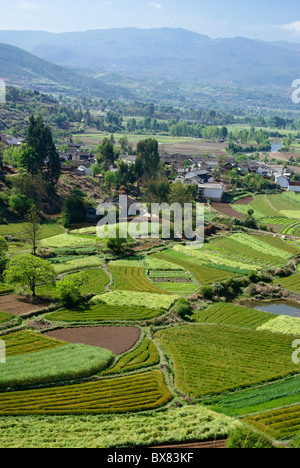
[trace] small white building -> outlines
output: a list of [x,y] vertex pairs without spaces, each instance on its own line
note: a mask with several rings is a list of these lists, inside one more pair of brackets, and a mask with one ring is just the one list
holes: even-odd
[[220,183],[206,183],[204,184],[200,184],[198,185],[199,189],[199,194],[203,195],[203,196],[212,201],[219,202],[221,202],[224,193],[225,187],[224,189],[224,184]]
[[281,188],[288,188],[290,183],[288,178],[284,175],[280,174],[275,174],[275,183],[279,185],[280,185]]

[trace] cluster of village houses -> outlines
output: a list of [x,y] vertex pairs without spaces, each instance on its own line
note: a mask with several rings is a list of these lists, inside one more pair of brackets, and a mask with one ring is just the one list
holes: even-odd
[[[293,173],[291,169],[280,166],[270,165],[257,161],[245,161],[238,163],[234,158],[223,160],[221,168],[219,162],[216,157],[199,156],[189,157],[185,155],[175,155],[163,154],[161,157],[161,162],[171,169],[176,175],[174,182],[179,181],[183,184],[196,184],[198,187],[198,193],[201,198],[209,200],[213,202],[221,202],[225,191],[225,184],[222,182],[216,182],[214,176],[214,170],[219,169],[222,174],[236,168],[242,173],[257,173],[266,178],[274,181],[280,188],[289,190],[295,192],[300,192],[300,182],[294,182],[290,180]],[[91,151],[79,143],[68,143],[68,151],[62,152],[58,149],[62,166],[62,172],[67,172],[81,176],[92,175],[91,167],[96,161]],[[2,142],[8,146],[13,145],[20,145],[23,140],[5,135],[0,135]],[[136,156],[134,155],[123,154],[119,158],[128,164],[135,164]],[[110,165],[109,171],[117,171],[117,164]],[[6,165],[3,169],[8,172],[13,169]]]

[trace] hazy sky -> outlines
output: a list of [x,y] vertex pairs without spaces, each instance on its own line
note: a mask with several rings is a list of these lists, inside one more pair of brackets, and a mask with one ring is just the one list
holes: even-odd
[[0,29],[25,30],[42,30],[54,32],[75,31],[82,31],[93,29],[128,27],[148,28],[163,27],[179,27],[215,37],[227,37],[242,36],[270,40],[286,40],[300,42],[300,21],[299,0],[179,0],[43,0],[0,0]]

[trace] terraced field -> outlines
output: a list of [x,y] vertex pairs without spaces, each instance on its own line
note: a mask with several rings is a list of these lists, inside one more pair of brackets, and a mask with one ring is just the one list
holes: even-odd
[[198,323],[206,323],[225,324],[254,329],[274,319],[274,315],[245,307],[232,304],[219,303],[209,307],[206,310],[195,313],[193,317],[193,320]]
[[300,376],[297,375],[280,381],[264,385],[260,387],[245,390],[226,395],[227,394],[221,395],[209,401],[210,406],[216,410],[228,415],[239,417],[267,411],[268,410],[277,409],[281,407],[286,407],[300,402]]
[[233,205],[234,209],[245,215],[250,208],[254,210],[254,216],[257,218],[276,217],[274,218],[283,217],[294,219],[300,219],[300,200],[296,193],[290,192],[285,192],[280,194],[256,195],[253,200],[249,204],[244,206],[237,204]]
[[11,320],[15,318],[17,316],[15,316],[11,314],[4,313],[0,311],[0,324],[11,321]]
[[[109,282],[109,278],[105,271],[100,268],[95,269],[82,270],[86,275],[87,279],[83,285],[80,289],[81,294],[98,294],[103,292],[106,286]],[[47,284],[48,285],[41,285],[36,288],[36,293],[40,296],[52,298],[57,298],[57,289],[55,285],[51,285]]]
[[90,376],[99,372],[108,366],[114,356],[108,350],[82,345],[66,345],[60,346],[37,352],[33,352],[6,358],[6,364],[0,367],[0,389],[4,390],[8,388],[23,388],[27,386],[45,384]]
[[109,269],[114,279],[114,283],[111,289],[130,291],[150,293],[159,294],[171,294],[166,291],[163,291],[152,283],[145,275],[145,270],[144,268],[129,266],[114,266],[113,264],[109,264]]
[[208,248],[215,250],[222,254],[231,256],[235,260],[239,259],[244,262],[250,261],[249,262],[261,267],[273,267],[284,264],[295,254],[300,252],[295,245],[294,247],[280,239],[267,236],[254,236],[242,233],[224,237],[213,239],[210,243]]
[[172,396],[165,385],[163,376],[160,371],[150,371],[150,372],[87,383],[66,386],[5,393],[1,395],[0,406],[0,415],[54,415],[83,414],[124,413],[155,409],[165,405],[171,400]]
[[138,307],[154,309],[158,310],[168,310],[179,298],[179,296],[167,294],[161,294],[161,290],[159,294],[138,292],[134,291],[126,291],[116,290],[94,297],[90,302],[90,306],[99,303],[103,303],[108,305],[128,307],[128,304],[130,304],[130,308],[134,307]]
[[66,343],[58,340],[50,339],[38,333],[33,332],[25,330],[17,332],[8,334],[1,337],[5,342],[6,348],[6,356],[15,356],[23,354],[35,353],[46,350],[66,345]]
[[137,348],[121,357],[116,363],[113,367],[103,372],[102,375],[120,374],[154,366],[159,364],[160,360],[159,354],[156,347],[152,341],[153,340],[145,339]]
[[263,432],[268,434],[275,439],[290,438],[295,435],[299,433],[300,429],[300,405],[294,405],[289,407],[266,412],[255,416],[245,418],[244,421],[252,425],[257,429]]
[[8,294],[13,292],[14,290],[13,288],[5,284],[0,282],[0,295]]
[[141,306],[112,305],[99,303],[98,304],[81,307],[73,310],[62,309],[47,315],[47,320],[59,322],[79,323],[100,322],[108,322],[137,321],[150,320],[165,313],[164,309],[149,308]]
[[182,254],[177,252],[173,250],[153,254],[153,258],[160,260],[171,262],[183,268],[187,271],[190,272],[199,284],[211,284],[209,283],[225,280],[229,278],[240,276],[236,273],[230,271],[226,271],[222,269],[213,268],[202,264],[195,259]]
[[280,285],[279,284],[286,289],[296,293],[300,295],[300,274],[294,274],[290,276],[283,278],[278,278],[273,282],[278,285]]
[[181,391],[193,397],[201,397],[211,394],[246,387],[270,380],[277,379],[299,372],[299,366],[293,363],[291,359],[291,339],[282,335],[277,335],[275,341],[272,333],[256,331],[223,325],[199,325],[195,326],[184,326],[158,331],[154,337],[159,341],[170,357],[174,367],[175,375],[175,385]]

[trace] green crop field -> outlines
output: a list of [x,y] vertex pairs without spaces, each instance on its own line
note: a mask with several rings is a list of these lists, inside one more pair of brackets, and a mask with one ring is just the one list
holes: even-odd
[[175,374],[175,384],[178,389],[194,397],[199,397],[215,393],[232,390],[257,384],[273,379],[277,379],[299,371],[299,366],[293,363],[291,359],[291,338],[280,334],[274,340],[274,334],[267,332],[261,332],[222,325],[195,325],[193,326],[185,326],[159,331],[155,335],[170,356],[173,363]]
[[264,330],[269,331],[275,333],[279,333],[287,335],[294,335],[300,338],[300,321],[298,317],[293,317],[281,315],[268,322],[263,324],[256,329],[259,330]]
[[150,293],[159,294],[169,294],[163,291],[153,284],[150,280],[146,278],[145,274],[145,270],[146,269],[132,266],[114,266],[113,264],[109,264],[109,269],[114,279],[114,283],[111,289],[130,291]]
[[0,282],[0,295],[3,295],[11,293],[15,290],[10,286]]
[[1,310],[0,313],[0,324],[11,321],[12,320],[15,318],[16,318],[16,316],[11,314],[5,313],[4,314]]
[[273,411],[269,411],[255,416],[245,418],[245,422],[251,424],[257,429],[263,432],[276,439],[289,438],[289,439],[300,432],[300,405],[294,405],[287,408],[278,409]]
[[198,441],[225,439],[232,430],[241,426],[240,422],[229,417],[214,412],[202,406],[186,406],[182,408],[171,408],[167,411],[157,411],[146,414],[61,416],[45,416],[41,417],[31,416],[10,416],[0,417],[0,444],[2,448],[42,448],[46,447],[57,448],[107,448],[144,447],[178,443],[190,443]]
[[104,380],[60,387],[45,388],[5,393],[1,395],[0,406],[0,415],[57,414],[57,415],[82,414],[123,413],[155,409],[165,405],[173,398],[165,385],[163,375],[160,371],[150,371],[150,372]]
[[[87,277],[87,279],[83,285],[80,289],[81,294],[98,294],[103,292],[106,286],[109,282],[109,278],[105,271],[100,268],[95,269],[83,270]],[[36,288],[36,293],[41,296],[53,298],[57,297],[57,290],[56,285],[46,284],[48,285],[41,285]]]
[[214,409],[219,412],[236,417],[263,412],[269,410],[300,403],[300,375],[296,375],[283,380],[258,387],[244,390],[230,394],[225,394],[209,400],[208,404]]
[[281,232],[282,234],[295,237],[300,237],[300,222],[296,222],[298,223],[293,223],[290,225],[284,228]]
[[127,353],[118,360],[113,367],[101,373],[104,375],[119,374],[135,371],[136,370],[154,366],[159,364],[160,358],[156,347],[154,343],[149,339],[145,339],[137,348]]
[[96,241],[96,237],[92,236],[75,235],[64,233],[49,238],[43,239],[40,242],[41,246],[44,247],[62,248],[63,247],[74,248],[86,246],[95,245]]
[[[30,226],[28,222],[21,223],[11,223],[7,225],[0,225],[0,236],[17,236],[22,238],[26,238],[27,234],[30,229]],[[40,240],[63,234],[65,231],[63,227],[56,223],[46,223],[42,224],[41,228],[38,232],[37,236],[39,241]]]
[[66,344],[65,346],[61,346],[37,352],[33,352],[29,354],[12,356],[7,357],[6,364],[0,367],[0,389],[13,388],[17,388],[45,383],[49,383],[90,376],[99,372],[109,365],[113,357],[111,352],[104,349],[78,344]]
[[234,325],[242,327],[254,329],[275,318],[274,315],[264,312],[241,306],[233,305],[235,304],[220,303],[209,307],[203,311],[197,312],[193,315],[193,320],[198,323],[210,323]]
[[244,261],[244,262],[240,259],[234,259],[230,256],[227,256],[223,254],[213,251],[210,247],[206,248],[205,244],[202,249],[187,249],[185,246],[179,245],[174,247],[175,251],[197,260],[201,264],[205,266],[211,266],[215,268],[222,269],[243,275],[243,274],[247,275],[252,271],[259,269],[258,265],[254,263]]
[[90,302],[91,305],[96,304],[100,302],[110,305],[124,306],[128,308],[128,304],[130,304],[130,307],[147,307],[153,309],[163,309],[168,310],[179,298],[179,296],[162,294],[146,293],[131,291],[122,291],[116,290],[94,297]]
[[157,283],[159,288],[166,292],[179,295],[190,295],[195,293],[199,288],[196,284],[191,282],[191,283],[185,282],[187,283],[181,282],[160,282],[162,283]]
[[234,260],[248,261],[261,267],[272,267],[284,264],[298,251],[297,247],[294,247],[280,239],[263,236],[254,236],[242,233],[238,233],[229,236],[213,239],[209,244],[208,248],[213,249],[225,255],[230,255]]
[[67,260],[61,263],[55,264],[53,265],[54,267],[55,272],[57,275],[66,273],[78,270],[82,270],[88,268],[98,267],[104,265],[104,259],[98,256],[91,256],[87,257],[75,258],[71,260]]
[[280,285],[286,289],[296,293],[299,294],[300,292],[300,274],[296,273],[288,277],[282,278],[277,278],[274,282],[275,284]]
[[34,353],[66,345],[66,343],[64,342],[46,337],[41,334],[25,330],[21,331],[4,335],[0,338],[5,342],[6,348],[6,356],[15,356],[23,354]]
[[289,191],[279,194],[257,195],[255,196],[253,201],[246,206],[236,204],[232,205],[235,210],[240,212],[245,215],[249,209],[254,209],[254,216],[257,218],[276,217],[274,218],[283,217],[294,219],[300,219],[300,197],[295,193]]
[[178,265],[183,268],[187,271],[191,273],[199,284],[208,284],[228,279],[233,277],[242,276],[235,273],[221,269],[213,268],[202,264],[196,259],[187,256],[173,250],[169,250],[162,252],[153,254],[153,258],[160,260],[168,261]]
[[72,310],[62,309],[46,315],[47,320],[61,322],[85,323],[90,322],[109,322],[132,321],[149,320],[162,315],[166,312],[163,309],[147,308],[145,302],[143,306],[113,305],[98,303],[98,304],[83,306]]

